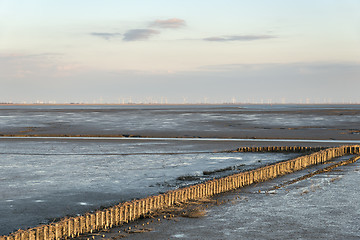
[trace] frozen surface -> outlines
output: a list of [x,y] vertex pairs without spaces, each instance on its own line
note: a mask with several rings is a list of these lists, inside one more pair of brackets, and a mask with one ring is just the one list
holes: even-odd
[[63,140],[16,140],[0,140],[0,234],[6,234],[16,229],[36,226],[40,223],[45,223],[55,218],[82,213],[104,206],[108,206],[122,201],[139,198],[224,175],[295,157],[298,154],[242,153],[214,153],[212,143],[208,146],[203,144],[198,146],[192,142],[173,143],[152,141],[123,141]]
[[[206,217],[193,219],[187,218],[180,218],[176,221],[164,221],[151,223],[149,227],[154,229],[152,232],[128,235],[127,239],[229,239],[322,239],[326,240],[349,239],[360,239],[360,202],[359,198],[360,186],[360,161],[353,164],[341,167],[334,171],[321,174],[274,191],[265,192],[278,184],[307,174],[309,169],[259,184],[247,187],[240,190],[222,195],[216,198],[221,202],[226,202],[218,206],[209,207]],[[311,171],[325,166],[316,166]]]

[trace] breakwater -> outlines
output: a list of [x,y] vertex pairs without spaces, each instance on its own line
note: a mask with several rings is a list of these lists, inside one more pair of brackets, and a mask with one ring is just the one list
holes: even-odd
[[292,147],[250,147],[238,148],[235,152],[303,152],[309,154],[249,171],[243,172],[191,186],[166,192],[166,193],[141,199],[126,202],[104,209],[91,213],[84,214],[83,216],[65,218],[57,222],[40,226],[26,230],[20,230],[7,236],[1,236],[0,240],[43,240],[62,239],[77,236],[81,234],[94,232],[132,221],[157,210],[171,206],[176,202],[184,202],[211,196],[255,183],[261,182],[299,170],[303,169],[312,165],[323,163],[333,158],[349,154],[359,154],[360,148],[357,144],[356,146],[344,146],[324,149],[320,148]]

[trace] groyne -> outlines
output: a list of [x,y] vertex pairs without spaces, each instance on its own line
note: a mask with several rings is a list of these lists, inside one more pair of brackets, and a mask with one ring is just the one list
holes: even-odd
[[325,147],[309,147],[291,146],[268,146],[264,147],[241,147],[233,151],[234,152],[298,152],[296,153],[305,152],[312,152],[319,151],[327,148]]
[[285,161],[276,163],[256,169],[213,180],[179,189],[169,191],[163,194],[158,195],[136,200],[124,202],[108,208],[85,214],[81,216],[65,218],[57,222],[52,223],[25,230],[19,230],[7,236],[0,236],[0,240],[43,240],[64,239],[78,236],[86,233],[90,233],[120,225],[137,219],[143,217],[152,212],[171,206],[177,202],[185,202],[211,196],[274,178],[296,171],[301,170],[313,165],[324,163],[334,158],[350,154],[360,154],[360,145],[354,145],[352,146],[343,146],[332,148],[290,147],[250,147],[238,148],[235,152],[305,152],[309,154]]

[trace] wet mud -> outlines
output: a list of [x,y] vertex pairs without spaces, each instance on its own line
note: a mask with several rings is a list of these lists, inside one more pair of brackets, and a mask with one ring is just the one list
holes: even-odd
[[359,139],[360,105],[354,105],[217,105],[152,106],[140,105],[123,106],[119,105],[109,106],[43,106],[0,106],[0,136],[90,136],[125,137],[166,137],[217,138],[266,139],[270,138],[291,139]]

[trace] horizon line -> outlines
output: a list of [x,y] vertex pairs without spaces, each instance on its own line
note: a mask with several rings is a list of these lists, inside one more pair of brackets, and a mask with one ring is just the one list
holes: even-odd
[[90,105],[96,106],[107,105],[120,106],[143,105],[161,106],[182,105],[207,105],[211,106],[212,105],[360,105],[360,102],[336,102],[326,103],[322,102],[304,103],[288,103],[276,102],[272,103],[244,102],[239,102],[231,103],[227,102],[219,103],[97,103],[75,102],[52,103],[46,102],[35,103],[7,102],[0,102],[0,106],[6,106],[10,105],[19,106],[41,105],[44,106],[46,105],[50,106],[65,105],[75,105],[73,106]]

